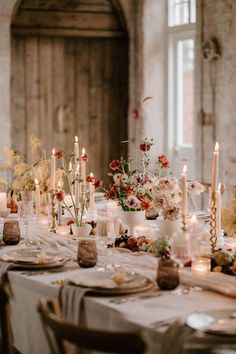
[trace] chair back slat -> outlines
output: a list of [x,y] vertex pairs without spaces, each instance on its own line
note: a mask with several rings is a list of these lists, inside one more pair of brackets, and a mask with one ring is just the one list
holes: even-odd
[[13,354],[13,337],[10,319],[10,311],[9,298],[7,293],[4,287],[0,287],[0,327],[1,331],[0,344],[0,353],[9,354]]
[[138,334],[134,333],[110,332],[105,331],[88,329],[63,320],[52,312],[48,303],[40,301],[39,311],[43,320],[45,328],[49,328],[54,333],[57,344],[59,354],[68,354],[68,348],[63,346],[63,342],[66,341],[77,346],[78,348],[98,351],[106,353],[127,354],[133,353],[138,354],[143,354],[146,347],[144,342]]

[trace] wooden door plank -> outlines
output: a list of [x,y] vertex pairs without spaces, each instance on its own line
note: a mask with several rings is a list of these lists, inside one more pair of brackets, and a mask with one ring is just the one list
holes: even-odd
[[75,130],[79,138],[80,148],[85,147],[89,156],[90,154],[90,148],[88,145],[89,137],[88,132],[90,128],[88,127],[89,117],[89,78],[89,40],[76,40],[75,68]]
[[64,149],[64,132],[63,134],[64,126],[64,115],[63,111],[64,103],[64,72],[65,68],[64,63],[64,38],[53,38],[52,43],[52,116],[53,124],[52,145],[57,149]]
[[39,118],[40,120],[39,135],[43,142],[46,152],[49,157],[52,149],[52,145],[51,139],[53,131],[52,122],[53,115],[52,106],[52,64],[52,54],[51,39],[42,37],[39,40],[39,80],[40,84],[39,107]]
[[27,149],[26,154],[28,160],[31,161],[32,155],[29,141],[31,135],[38,135],[39,131],[39,112],[38,108],[39,86],[39,79],[38,70],[39,66],[38,45],[38,41],[37,37],[29,37],[25,42],[25,92],[26,112],[26,116],[25,114],[27,124],[26,127]]
[[100,12],[112,12],[114,9],[111,4],[109,0],[88,0],[84,1],[72,0],[49,0],[45,1],[35,0],[23,0],[21,6],[22,9],[26,9],[28,10],[33,9],[37,10],[38,9],[43,9],[51,11],[79,11]]
[[120,28],[119,23],[115,14],[109,13],[98,13],[82,12],[78,13],[74,12],[67,12],[59,11],[55,12],[49,11],[40,11],[22,10],[20,9],[17,14],[13,22],[13,26],[19,27],[46,28],[62,28],[81,29],[112,30],[116,30]]
[[104,150],[102,138],[102,133],[103,125],[102,127],[103,103],[103,89],[102,85],[103,81],[103,72],[104,64],[103,60],[104,56],[103,47],[103,41],[98,39],[96,40],[91,40],[90,43],[91,48],[90,49],[90,99],[89,126],[90,126],[89,133],[90,161],[91,161],[89,166],[92,171],[97,178],[101,179],[103,173],[104,167],[102,161],[103,152]]
[[64,127],[65,143],[65,150],[69,153],[73,151],[73,146],[74,136],[79,134],[78,133],[75,128],[75,39],[67,39],[65,42],[65,58],[64,75],[65,79],[64,90],[64,103],[65,123]]
[[13,36],[11,46],[11,110],[11,132],[12,146],[23,155],[26,153],[26,132],[25,109],[25,82],[24,73],[25,69],[24,62],[24,39]]

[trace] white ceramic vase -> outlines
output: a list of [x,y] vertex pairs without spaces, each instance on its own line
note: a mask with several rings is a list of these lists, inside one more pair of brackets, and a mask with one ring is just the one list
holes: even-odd
[[76,236],[80,237],[89,236],[92,229],[92,226],[89,224],[84,224],[81,226],[77,226],[76,224],[72,224],[72,227],[73,235]]
[[128,226],[128,234],[134,236],[136,236],[136,232],[135,227],[139,224],[145,221],[145,211],[141,210],[142,211],[125,211],[121,210],[120,214],[120,218],[123,224]]
[[161,217],[157,218],[155,222],[156,222],[158,227],[160,237],[161,236],[172,236],[174,233],[179,231],[181,227],[181,221],[180,219],[174,220],[166,220]]

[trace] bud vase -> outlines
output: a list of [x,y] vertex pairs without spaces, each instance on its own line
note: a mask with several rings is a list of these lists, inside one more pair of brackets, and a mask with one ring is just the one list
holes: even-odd
[[123,224],[128,226],[128,234],[134,236],[136,236],[136,232],[135,227],[139,224],[145,221],[145,212],[144,210],[138,211],[125,211],[121,210],[120,215],[121,220]]

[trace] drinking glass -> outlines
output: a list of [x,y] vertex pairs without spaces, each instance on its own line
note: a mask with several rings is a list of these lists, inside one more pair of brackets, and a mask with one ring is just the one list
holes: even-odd
[[[179,266],[179,268],[180,272],[183,267],[184,267],[185,263],[191,260],[192,256],[190,241],[189,233],[184,231],[178,231],[180,232],[176,233],[172,236],[171,253],[171,257]],[[192,289],[183,285],[179,286],[176,292],[177,294],[182,295],[188,293]]]
[[34,215],[33,204],[33,192],[31,191],[22,191],[21,194],[20,213],[19,212],[20,219],[22,222],[24,226],[24,243],[28,246],[30,246],[29,233],[29,224],[33,219]]
[[78,247],[77,258],[79,266],[83,268],[88,268],[93,267],[96,265],[97,261],[97,253],[96,240],[93,236],[91,237],[87,236],[87,237],[80,238],[78,242]]

